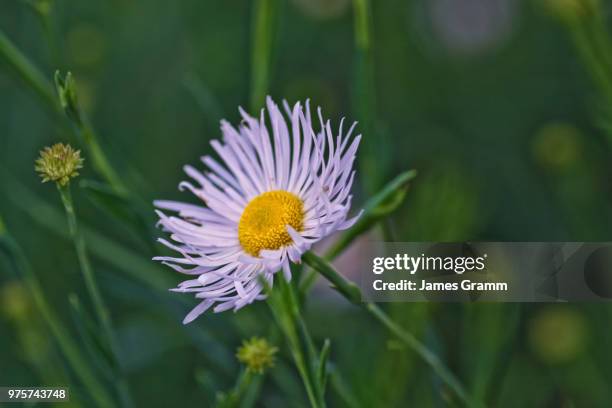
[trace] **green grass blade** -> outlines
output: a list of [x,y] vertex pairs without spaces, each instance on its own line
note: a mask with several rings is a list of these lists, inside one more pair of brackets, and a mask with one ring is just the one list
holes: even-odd
[[42,315],[59,347],[71,367],[85,386],[98,407],[112,407],[116,406],[111,396],[99,380],[88,361],[81,352],[76,342],[69,334],[68,330],[57,316],[55,311],[46,299],[39,280],[32,270],[26,256],[4,227],[0,231],[0,245],[12,260],[21,278],[26,284],[33,298],[38,311]]
[[270,75],[272,53],[274,36],[276,26],[277,0],[255,0],[253,3],[252,26],[251,67],[251,81],[250,104],[251,113],[255,115],[257,111],[264,106],[265,98],[269,91]]
[[51,82],[44,77],[44,76],[14,44],[10,40],[0,29],[0,61],[3,61],[8,67],[22,82],[39,96],[49,110],[59,113],[59,108]]

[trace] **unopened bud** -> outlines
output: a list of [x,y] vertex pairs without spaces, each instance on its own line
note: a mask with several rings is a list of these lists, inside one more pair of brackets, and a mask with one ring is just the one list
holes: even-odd
[[278,351],[278,348],[270,345],[266,339],[254,337],[244,341],[242,345],[238,350],[236,355],[239,361],[245,365],[249,371],[260,374],[264,372],[265,369],[270,368],[274,365],[275,355]]
[[75,81],[73,75],[69,71],[63,78],[58,70],[56,72],[54,78],[61,106],[64,111],[69,118],[79,123],[81,122],[81,118]]

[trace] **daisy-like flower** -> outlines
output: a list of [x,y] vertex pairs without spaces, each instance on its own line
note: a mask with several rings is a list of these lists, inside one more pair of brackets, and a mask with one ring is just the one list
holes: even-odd
[[173,291],[194,293],[201,302],[183,319],[186,325],[212,306],[216,312],[232,309],[237,310],[254,301],[265,298],[261,278],[272,285],[273,275],[281,269],[287,281],[291,279],[290,262],[299,263],[302,255],[315,243],[336,231],[350,228],[360,215],[348,219],[352,196],[350,192],[355,173],[353,166],[361,136],[351,137],[355,123],[343,134],[343,119],[337,134],[333,133],[329,121],[324,121],[319,107],[318,112],[319,132],[314,132],[308,100],[304,108],[299,102],[292,107],[283,102],[284,114],[268,96],[266,124],[266,110],[262,109],[258,120],[240,109],[243,120],[237,128],[225,121],[221,122],[222,140],[213,140],[211,144],[221,160],[206,156],[200,158],[208,171],[202,172],[189,165],[184,167],[185,172],[195,183],[184,181],[179,184],[179,190],[190,190],[206,206],[170,201],[154,201],[158,209],[172,211],[178,215],[168,215],[158,210],[161,228],[170,234],[171,240],[158,240],[181,255],[175,257],[161,256],[154,258],[180,272],[194,277],[179,284]]

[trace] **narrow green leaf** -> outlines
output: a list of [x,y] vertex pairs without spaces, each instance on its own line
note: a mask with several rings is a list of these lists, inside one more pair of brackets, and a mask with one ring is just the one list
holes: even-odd
[[254,376],[249,370],[242,370],[234,387],[229,393],[217,393],[217,401],[216,408],[239,408],[244,397],[253,382]]
[[54,112],[59,112],[59,106],[56,100],[51,83],[44,76],[30,61],[9,39],[1,30],[0,32],[0,61],[4,61],[5,63],[21,81],[36,93],[50,110]]
[[107,380],[112,380],[115,368],[114,359],[111,351],[108,346],[101,339],[99,335],[99,329],[92,323],[96,320],[84,310],[81,303],[76,294],[71,293],[68,297],[72,319],[78,331],[80,340],[85,347],[91,359],[99,370],[101,371]]
[[318,369],[317,378],[320,384],[320,386],[324,393],[326,388],[328,376],[328,372],[327,365],[330,352],[331,343],[329,339],[325,339],[324,343],[321,350],[318,362]]
[[[263,284],[268,297],[268,303],[274,317],[284,334],[293,357],[294,362],[302,380],[311,406],[315,408],[324,408],[325,402],[320,391],[319,384],[314,376],[314,359],[308,357],[312,352],[308,347],[304,345],[304,336],[308,335],[302,322],[296,319],[296,314],[295,303],[291,301],[291,296],[287,291],[293,289],[291,285],[285,281],[281,273],[275,275],[278,287],[272,291],[270,285],[262,279]],[[308,340],[308,344],[312,344],[312,340]]]
[[338,370],[330,362],[329,367],[329,379],[332,388],[335,392],[341,399],[345,406],[351,408],[358,408],[362,407],[362,406],[358,399]]

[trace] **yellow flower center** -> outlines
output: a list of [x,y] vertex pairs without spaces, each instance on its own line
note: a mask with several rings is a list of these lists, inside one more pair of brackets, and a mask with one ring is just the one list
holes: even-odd
[[286,191],[277,190],[263,193],[253,199],[248,203],[241,216],[238,227],[238,235],[241,246],[248,254],[257,257],[262,249],[275,250],[293,243],[292,239],[285,229],[288,224],[297,231],[301,231],[303,227],[304,213],[302,200],[295,195]]

